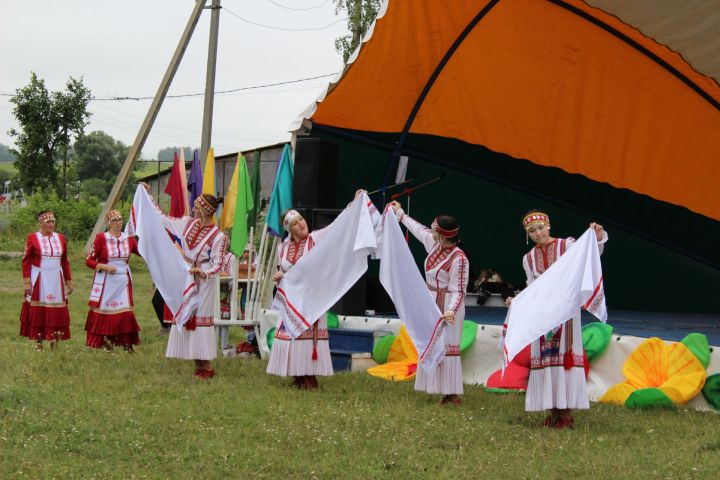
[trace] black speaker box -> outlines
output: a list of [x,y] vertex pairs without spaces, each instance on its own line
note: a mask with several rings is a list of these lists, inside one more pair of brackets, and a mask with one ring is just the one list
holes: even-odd
[[336,143],[316,138],[298,138],[296,144],[295,155],[293,189],[293,203],[294,207],[335,208],[338,158],[338,148]]
[[313,208],[312,211],[312,230],[320,229],[326,227],[332,223],[335,219],[343,210],[341,209],[319,208]]
[[346,293],[337,303],[330,308],[330,311],[339,315],[344,315],[359,316],[364,315],[366,308],[367,272],[346,292]]

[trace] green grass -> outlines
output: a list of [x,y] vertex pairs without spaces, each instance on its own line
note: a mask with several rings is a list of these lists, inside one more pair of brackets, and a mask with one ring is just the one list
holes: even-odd
[[[150,175],[157,174],[158,170],[158,162],[154,161],[147,162],[143,161],[138,161],[135,166],[134,172],[137,179],[142,179]],[[160,162],[160,170],[163,170],[172,166],[173,162],[164,162]]]
[[0,322],[0,478],[402,478],[619,479],[705,479],[720,478],[720,416],[687,410],[633,411],[601,405],[576,414],[576,429],[554,432],[537,426],[543,416],[524,413],[522,395],[490,395],[478,387],[466,386],[465,404],[460,408],[437,407],[437,397],[414,392],[412,382],[390,383],[362,374],[342,373],[321,381],[319,391],[299,392],[290,388],[288,380],[266,375],[264,360],[219,358],[215,365],[218,376],[208,382],[193,378],[191,363],[164,358],[165,337],[154,336],[159,328],[150,305],[151,283],[143,264],[134,260],[135,298],[142,341],[135,356],[86,349],[83,329],[91,272],[83,265],[81,248],[74,244],[72,257],[77,291],[71,296],[72,338],[54,351],[35,352],[30,342],[17,336],[22,283],[18,260],[0,260],[0,301],[3,306]]
[[0,171],[5,171],[12,174],[16,173],[17,171],[16,167],[14,166],[14,162],[0,162]]

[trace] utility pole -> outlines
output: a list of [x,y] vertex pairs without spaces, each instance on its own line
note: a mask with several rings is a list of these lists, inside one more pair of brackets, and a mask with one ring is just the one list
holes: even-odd
[[362,0],[355,0],[354,14],[351,19],[352,29],[352,51],[355,51],[360,43],[361,39],[361,32],[363,12],[362,5]]
[[[203,119],[201,139],[200,158],[201,166],[204,172],[205,163],[208,151],[211,146],[213,110],[214,102],[215,82],[215,78],[217,59],[218,33],[219,28],[220,4],[220,0],[212,0],[211,6],[205,8],[211,8],[211,14],[208,53],[206,76],[206,83],[204,101]],[[217,196],[217,191],[212,193]]]
[[92,233],[86,244],[86,251],[89,249],[95,237],[103,228],[106,214],[114,205],[120,197],[126,186],[139,155],[152,127],[182,58],[202,12],[208,0],[197,0],[168,67],[159,86],[153,101],[132,146],[129,151],[127,156],[110,193],[97,220]]

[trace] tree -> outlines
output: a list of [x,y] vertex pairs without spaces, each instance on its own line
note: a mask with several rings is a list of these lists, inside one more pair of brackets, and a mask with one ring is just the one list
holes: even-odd
[[106,198],[111,189],[129,151],[129,147],[102,131],[94,131],[86,135],[80,136],[74,144],[75,158],[75,170],[87,193],[102,199]]
[[179,155],[181,150],[184,150],[185,158],[187,160],[192,160],[193,156],[193,151],[192,147],[167,147],[158,151],[157,160],[162,161],[166,161],[173,162],[175,153]]
[[346,12],[348,16],[348,29],[353,33],[342,37],[338,37],[335,41],[336,50],[343,55],[345,63],[357,48],[368,29],[377,16],[382,0],[333,0],[336,7],[336,14],[342,12]]
[[[33,71],[29,84],[17,91],[10,101],[15,105],[13,113],[20,126],[20,130],[12,129],[7,133],[16,139],[17,149],[11,151],[17,158],[15,162],[20,183],[26,192],[32,192],[37,188],[57,190],[60,186],[58,181],[59,171],[56,161],[63,155],[63,178],[67,164],[67,152],[71,139],[82,134],[90,116],[87,106],[92,94],[83,84],[82,78],[78,80],[70,77],[63,91],[48,92],[43,79],[39,79]],[[64,192],[64,177],[62,187]]]

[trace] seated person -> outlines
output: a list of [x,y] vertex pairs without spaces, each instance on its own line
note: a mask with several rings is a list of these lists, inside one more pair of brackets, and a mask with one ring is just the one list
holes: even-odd
[[501,275],[497,272],[491,269],[482,269],[480,275],[480,276],[475,283],[478,293],[478,304],[483,305],[487,301],[491,294],[500,294],[504,300],[515,295],[513,286],[503,281]]

